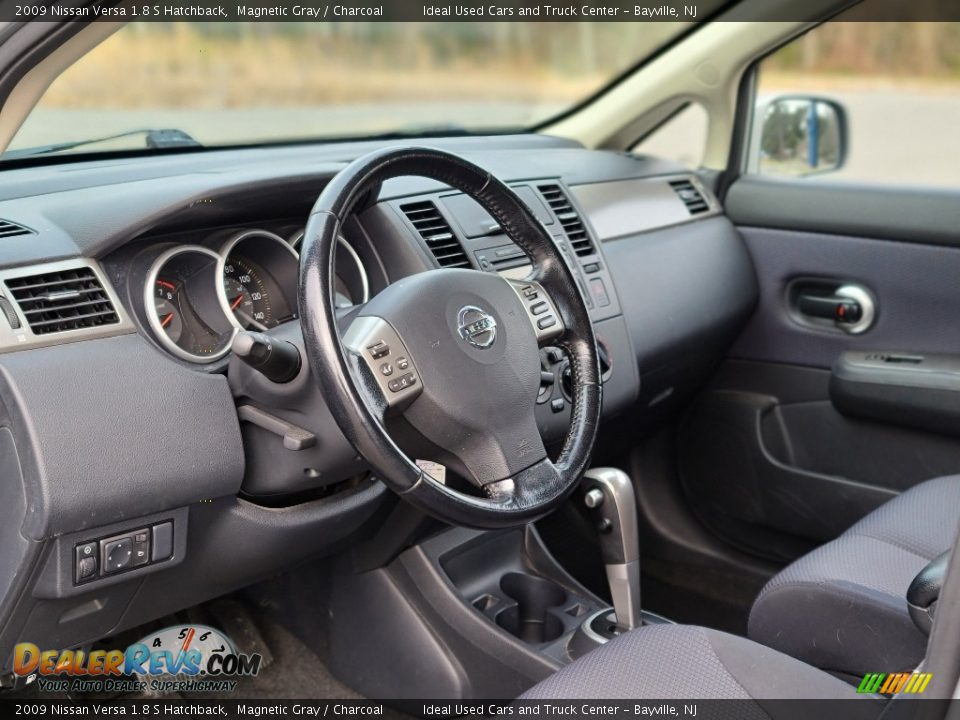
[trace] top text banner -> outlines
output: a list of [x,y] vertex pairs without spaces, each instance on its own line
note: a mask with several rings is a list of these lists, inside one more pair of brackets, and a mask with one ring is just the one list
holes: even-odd
[[[659,2],[636,0],[578,3],[545,3],[526,0],[462,0],[458,2],[435,0],[344,0],[338,3],[319,0],[166,0],[155,2],[139,0],[113,1],[63,0],[0,0],[0,21],[87,22],[95,21],[150,22],[204,21],[217,22],[340,22],[363,21],[403,22],[508,22],[512,21],[575,22],[701,22],[713,20],[728,21],[814,21],[827,19],[845,4],[843,0],[669,0]],[[901,22],[914,21],[960,21],[960,3],[956,0],[867,0],[843,17],[848,20]]]

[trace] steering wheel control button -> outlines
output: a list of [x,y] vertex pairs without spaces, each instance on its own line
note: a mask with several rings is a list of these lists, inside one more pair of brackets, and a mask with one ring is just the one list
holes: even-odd
[[388,383],[388,387],[390,391],[396,393],[416,385],[416,378],[412,373],[408,373],[393,380]]
[[525,307],[527,314],[535,333],[538,343],[543,344],[547,341],[560,336],[564,330],[555,307],[546,291],[537,283],[518,281],[508,281]]
[[173,522],[165,522],[157,525],[152,528],[152,543],[151,562],[157,562],[165,560],[171,557],[173,553]]
[[554,398],[551,402],[551,408],[552,412],[557,413],[562,412],[565,407],[565,402],[563,398]]
[[362,316],[355,319],[347,330],[343,337],[344,346],[361,358],[372,373],[389,409],[396,408],[412,401],[420,392],[419,374],[407,347],[395,329],[385,319],[375,316]]
[[130,537],[125,537],[118,539],[101,541],[103,573],[114,573],[131,567],[133,560],[133,539]]
[[387,356],[390,352],[389,346],[382,340],[381,340],[367,348],[372,358],[376,360]]

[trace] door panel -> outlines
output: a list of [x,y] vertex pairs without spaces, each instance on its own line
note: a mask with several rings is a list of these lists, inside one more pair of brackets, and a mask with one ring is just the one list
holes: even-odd
[[[948,189],[917,188],[841,183],[824,179],[785,179],[746,175],[740,177],[728,190],[724,200],[726,212],[739,225],[746,227],[768,227],[884,239],[913,243],[960,245],[960,192]],[[853,142],[857,140],[855,128]]]
[[[680,428],[679,467],[686,496],[703,522],[731,543],[754,554],[784,562],[841,533],[860,517],[905,489],[932,477],[960,472],[960,440],[920,430],[843,416],[830,400],[831,365],[847,350],[960,354],[960,247],[945,243],[960,241],[960,222],[949,239],[939,221],[927,226],[928,213],[901,213],[894,228],[899,238],[850,235],[865,211],[862,186],[846,192],[834,187],[830,201],[842,220],[832,232],[829,213],[807,212],[821,224],[821,232],[811,232],[795,210],[809,195],[797,183],[753,178],[736,182],[729,191],[728,213],[742,234],[755,264],[761,296],[756,310],[730,351],[727,361],[695,403]],[[868,289],[876,301],[876,319],[868,330],[855,336],[829,323],[818,326],[798,320],[789,289],[799,279],[858,284]],[[917,208],[917,190],[904,194],[904,207]],[[898,194],[884,191],[884,201],[896,207]],[[767,227],[743,226],[742,219],[761,220]],[[933,191],[930,202],[937,206],[944,193]],[[944,245],[916,242],[934,236]]]
[[[960,352],[960,248],[796,231],[739,227],[753,259],[758,277],[760,298],[758,308],[730,353],[730,357],[829,368],[843,349],[924,351],[951,353]],[[788,313],[786,288],[793,279],[810,277],[850,281],[867,288],[876,296],[877,314],[873,327],[861,335],[851,336],[839,329],[818,330],[798,324]]]

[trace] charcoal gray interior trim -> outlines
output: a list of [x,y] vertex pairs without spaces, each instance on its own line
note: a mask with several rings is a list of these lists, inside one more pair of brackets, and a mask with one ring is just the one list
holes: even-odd
[[724,199],[726,213],[736,225],[766,228],[789,228],[795,231],[815,232],[894,240],[909,243],[925,243],[960,246],[960,192],[951,189],[896,187],[883,184],[865,185],[820,179],[782,179],[747,175],[740,178],[730,187]]
[[225,377],[193,372],[163,357],[138,335],[132,334],[0,356],[0,398],[8,409],[14,407],[24,420],[12,424],[25,470],[25,490],[30,510],[19,522],[24,536],[37,540],[222,496],[236,495],[243,477],[244,457],[236,411]]
[[[960,311],[960,295],[956,291],[957,279],[960,275],[960,248],[887,241],[850,236],[750,227],[738,229],[754,260],[758,273],[760,300],[757,310],[730,351],[732,358],[829,368],[840,353],[846,350],[907,350],[948,354],[957,352],[955,327]],[[877,313],[873,326],[861,335],[850,335],[834,330],[820,330],[800,325],[789,316],[786,287],[793,279],[806,277],[833,278],[839,283],[854,283],[869,287],[876,299]]]

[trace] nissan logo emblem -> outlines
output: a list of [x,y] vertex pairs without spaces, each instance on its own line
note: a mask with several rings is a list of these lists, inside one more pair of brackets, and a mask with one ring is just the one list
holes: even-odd
[[478,307],[469,305],[461,308],[458,313],[458,330],[461,337],[474,347],[482,349],[488,348],[495,342],[497,325],[493,317]]

